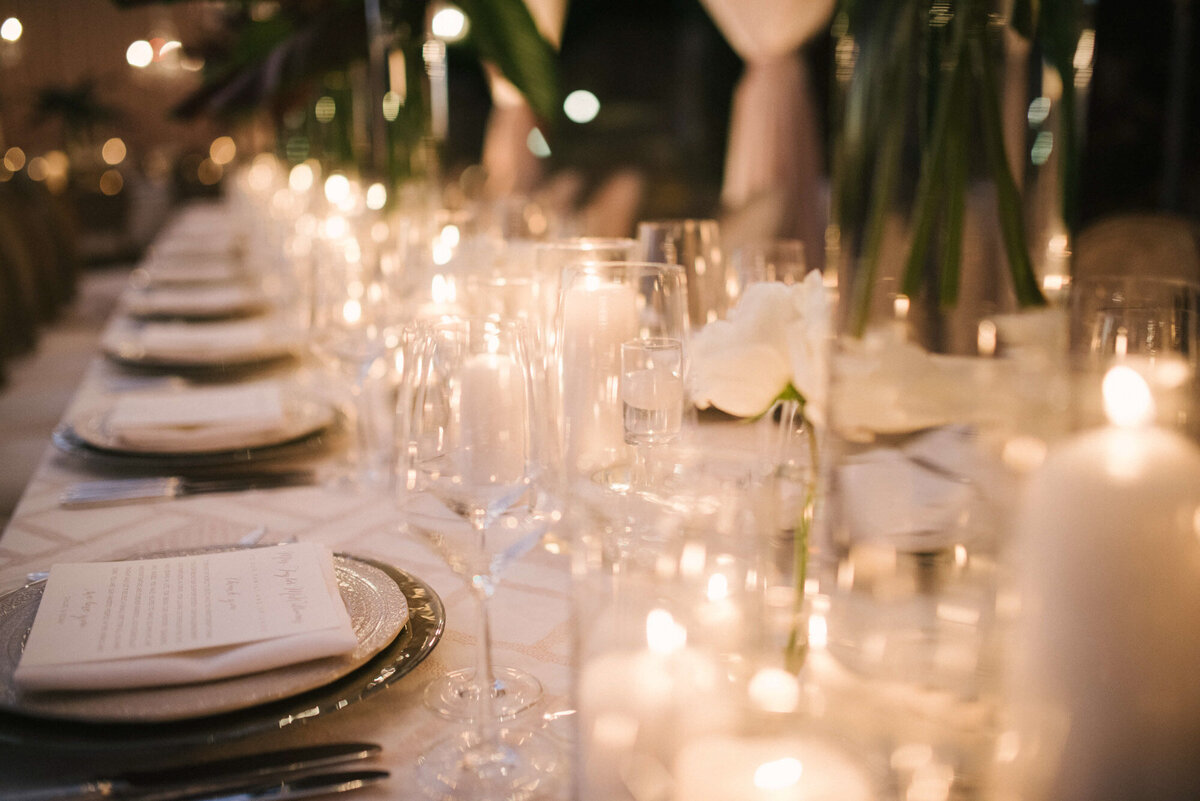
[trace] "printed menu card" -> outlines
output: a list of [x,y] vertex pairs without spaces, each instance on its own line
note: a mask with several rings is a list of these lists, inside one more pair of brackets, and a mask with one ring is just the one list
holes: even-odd
[[358,645],[352,622],[339,593],[331,552],[316,543],[300,543],[171,557],[124,561],[56,564],[52,567],[26,645],[13,678],[22,690],[108,689],[190,683],[245,674],[350,652]]

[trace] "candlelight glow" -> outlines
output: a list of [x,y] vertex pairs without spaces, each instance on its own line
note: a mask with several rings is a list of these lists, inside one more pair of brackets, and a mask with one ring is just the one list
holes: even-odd
[[445,305],[453,304],[456,299],[456,295],[455,288],[452,282],[448,280],[446,276],[441,274],[437,274],[433,276],[431,284],[431,298],[434,304]]
[[800,698],[800,686],[795,676],[790,672],[777,668],[763,668],[756,672],[749,682],[748,693],[751,701],[758,707],[765,711],[786,714],[793,712],[797,708]]
[[288,180],[289,186],[293,191],[301,193],[306,192],[313,186],[315,177],[311,166],[306,163],[302,163],[294,166],[290,171]]
[[666,655],[677,651],[685,645],[687,637],[686,629],[676,621],[669,611],[662,609],[653,609],[646,617],[646,639],[649,650],[655,653]]
[[800,781],[803,771],[803,766],[801,762],[793,757],[786,757],[761,764],[754,772],[754,784],[756,788],[764,790],[779,790],[796,785]]
[[728,580],[723,574],[715,573],[709,577],[707,584],[706,595],[709,601],[718,601],[728,598],[729,592]]
[[1149,386],[1143,377],[1130,367],[1119,365],[1108,370],[1103,379],[1102,392],[1106,416],[1112,424],[1122,427],[1137,427],[1149,423],[1155,415],[1155,405]]
[[346,202],[350,195],[351,188],[349,179],[345,175],[336,173],[329,176],[326,180],[324,186],[324,193],[327,200],[334,205],[340,205]]
[[387,191],[385,185],[377,182],[371,185],[366,192],[366,204],[369,209],[374,210],[379,210],[383,208],[387,200]]

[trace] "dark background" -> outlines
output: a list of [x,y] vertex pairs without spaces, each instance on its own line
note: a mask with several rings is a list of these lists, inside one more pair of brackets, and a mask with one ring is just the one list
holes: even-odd
[[[731,95],[743,66],[697,0],[570,0],[560,60],[564,91],[585,87],[602,99],[602,111],[595,121],[583,127],[559,118],[548,135],[553,151],[550,167],[574,166],[595,179],[619,166],[639,167],[648,178],[645,216],[711,214],[719,193]],[[1096,60],[1090,92],[1081,192],[1081,224],[1109,215],[1135,211],[1169,211],[1200,219],[1200,60],[1197,55],[1197,4],[1191,0],[1102,0],[1091,7],[1096,35]],[[452,77],[454,119],[450,157],[466,164],[477,159],[487,110],[486,89],[477,67],[464,55],[457,56]],[[827,33],[809,42],[805,52],[817,91],[827,95],[831,49]]]

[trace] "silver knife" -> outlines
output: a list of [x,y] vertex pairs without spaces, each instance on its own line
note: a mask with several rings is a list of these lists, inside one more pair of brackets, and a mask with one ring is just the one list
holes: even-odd
[[[309,775],[270,784],[251,785],[216,794],[176,798],[172,801],[280,801],[319,795],[337,793],[358,789],[377,783],[389,777],[389,772],[381,770],[359,770]],[[142,797],[134,796],[129,801],[148,801]]]
[[366,759],[380,752],[381,747],[375,743],[345,742],[286,749],[150,770],[125,772],[117,775],[55,786],[4,792],[5,801],[64,801],[68,799],[136,799],[140,801],[169,801],[206,797],[218,797],[251,787],[260,792],[294,778],[307,775],[313,771]]
[[288,471],[266,471],[209,478],[178,476],[148,477],[101,480],[76,483],[67,488],[60,497],[60,505],[65,508],[81,508],[171,498],[200,493],[231,492],[253,489],[264,489],[310,485],[317,481],[313,470],[292,470]]

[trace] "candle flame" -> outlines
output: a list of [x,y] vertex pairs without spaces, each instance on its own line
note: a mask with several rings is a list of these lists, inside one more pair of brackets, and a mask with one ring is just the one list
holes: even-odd
[[803,772],[803,764],[797,759],[793,757],[786,757],[759,765],[754,774],[754,784],[756,788],[764,790],[779,790],[798,784]]
[[652,652],[665,655],[678,651],[686,644],[687,634],[686,629],[676,621],[669,611],[662,609],[655,609],[648,613],[646,620],[646,636],[648,647]]
[[1127,366],[1119,365],[1107,370],[1102,383],[1102,394],[1106,416],[1112,424],[1122,427],[1137,427],[1149,423],[1155,415],[1155,405],[1148,383],[1138,372]]

